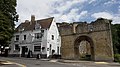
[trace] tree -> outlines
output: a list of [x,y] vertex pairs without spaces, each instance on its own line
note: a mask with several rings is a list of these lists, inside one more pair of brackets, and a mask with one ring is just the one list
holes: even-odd
[[0,0],[0,46],[5,46],[9,44],[14,32],[14,26],[15,26],[14,22],[18,20],[18,18],[17,20],[18,16],[15,8],[17,4],[16,5],[16,0]]
[[120,55],[120,24],[115,24],[113,25],[112,26],[112,33],[113,45],[114,53],[117,54],[119,53]]

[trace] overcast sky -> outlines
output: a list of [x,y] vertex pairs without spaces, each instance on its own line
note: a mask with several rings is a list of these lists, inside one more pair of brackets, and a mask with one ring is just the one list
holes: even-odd
[[[24,22],[26,20],[30,20],[31,15],[35,15],[36,19],[39,19],[51,17],[55,17],[55,20],[58,22],[71,22],[75,21],[73,22],[85,21],[90,22],[95,20],[100,17],[106,18],[108,19],[112,19],[114,24],[117,23],[119,23],[120,25],[120,0],[17,0],[17,12],[19,15],[19,22]],[[16,23],[16,25],[18,25],[21,23]]]

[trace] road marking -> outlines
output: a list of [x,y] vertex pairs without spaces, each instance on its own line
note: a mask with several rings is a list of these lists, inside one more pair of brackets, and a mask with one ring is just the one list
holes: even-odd
[[10,64],[14,64],[12,63],[7,61],[5,62],[1,62],[1,64],[6,64],[4,65]]
[[22,67],[27,67],[25,65],[14,62],[8,61],[6,62],[10,63],[15,64]]
[[95,62],[93,63],[100,64],[110,64],[107,62]]
[[57,62],[57,60],[50,60],[50,62]]

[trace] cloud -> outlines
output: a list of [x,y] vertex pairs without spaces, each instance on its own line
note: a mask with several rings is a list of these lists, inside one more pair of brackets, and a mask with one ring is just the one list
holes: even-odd
[[[69,13],[63,14],[55,14],[54,16],[56,17],[56,21],[63,22],[71,22],[77,20],[78,20],[79,10],[80,9],[71,9]],[[58,18],[60,19],[57,19]]]
[[[75,8],[74,6],[76,6],[77,7],[77,5],[80,5],[87,1],[87,0],[66,0],[67,1],[63,0],[59,2],[58,0],[57,4],[59,4],[59,5],[57,5],[57,7],[55,6],[56,7],[55,10],[60,13],[63,13],[70,10],[74,7]],[[54,7],[54,6],[53,7]]]
[[81,17],[87,16],[88,12],[89,11],[82,11],[80,14]]
[[60,2],[58,1],[53,4],[57,5],[52,7],[55,7],[51,14],[52,15],[56,18],[56,21],[61,22],[68,22],[79,21],[80,17],[81,19],[83,15],[88,13],[87,12],[86,10],[85,13],[83,9],[83,13],[81,9],[84,7],[82,7],[84,3],[88,1],[89,0],[61,0],[63,1],[60,0]]
[[[67,21],[78,20],[79,18],[80,16],[81,18],[80,14],[81,16],[80,12],[79,12],[82,7],[82,4],[86,2],[88,0],[17,0],[17,13],[18,13],[20,17],[18,18],[20,19],[19,22],[24,22],[26,20],[30,20],[31,15],[35,15],[36,17],[36,19],[46,18],[47,17],[51,17],[53,16],[57,19],[55,20],[61,21],[65,21],[69,20]],[[79,6],[81,5],[81,7],[77,7]],[[75,17],[78,19],[73,18]]]
[[89,3],[90,4],[96,1],[97,0],[90,0]]
[[[81,21],[79,20],[87,16],[88,12],[89,11],[83,11],[79,12],[79,9],[71,9],[69,13],[65,14],[54,14],[55,18],[56,16],[56,21],[61,22],[70,22]],[[57,19],[58,18],[60,19]]]
[[23,21],[29,18],[29,20],[31,15],[35,15],[37,19],[38,18],[42,18],[47,16],[47,14],[48,16],[51,9],[52,11],[51,6],[51,4],[52,0],[48,1],[50,0],[17,0],[17,11],[20,16],[21,21]]
[[118,12],[120,13],[120,5],[118,8]]
[[97,12],[99,13],[95,13],[91,15],[92,17],[97,18],[104,18],[109,19],[113,19],[113,17],[110,13],[106,12]]
[[98,18],[104,18],[113,20],[112,24],[120,24],[120,14],[114,14],[114,15],[107,12],[97,12],[99,13],[95,13],[91,15],[92,17],[97,19]]
[[104,3],[104,5],[111,5],[117,3],[117,1],[115,0],[111,0],[109,1]]
[[[67,22],[82,21],[80,20],[85,21],[89,21],[90,23],[93,19],[93,18],[95,19],[99,17],[108,18],[106,19],[111,19],[111,17],[114,21],[118,22],[120,16],[118,16],[120,13],[120,7],[117,4],[114,9],[109,7],[109,6],[104,7],[105,5],[103,7],[103,3],[104,4],[108,5],[114,3],[112,4],[116,4],[119,1],[115,0],[104,0],[106,1],[102,0],[97,0],[99,1],[95,0],[17,0],[17,13],[18,13],[20,17],[19,18],[19,22],[24,22],[26,20],[30,20],[31,15],[35,15],[37,20],[38,19],[39,19],[51,17],[55,17],[55,20],[58,22]],[[116,12],[117,9],[117,13],[119,11],[116,15],[114,15]],[[18,25],[21,23],[16,23],[16,25]]]
[[113,18],[113,22],[111,23],[116,24],[120,24],[120,16],[116,16]]

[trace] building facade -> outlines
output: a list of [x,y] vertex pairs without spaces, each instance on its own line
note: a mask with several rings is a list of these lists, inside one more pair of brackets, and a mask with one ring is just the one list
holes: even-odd
[[10,45],[11,50],[10,51],[9,55],[16,56],[25,57],[28,53],[30,51],[32,52],[32,56],[33,54],[34,56],[38,54],[40,54],[45,57],[49,57],[54,54],[59,55],[60,55],[61,40],[59,34],[58,29],[53,17],[39,20],[35,20],[35,16],[33,14],[31,17],[31,21],[26,20],[25,22],[20,24],[16,29],[16,33],[15,31],[14,36],[12,39],[12,41]]

